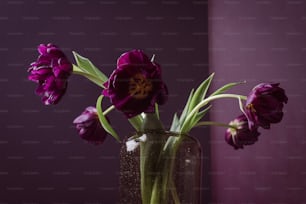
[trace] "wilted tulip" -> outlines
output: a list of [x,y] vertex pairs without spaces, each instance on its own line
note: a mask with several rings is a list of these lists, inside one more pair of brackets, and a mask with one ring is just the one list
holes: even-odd
[[246,145],[251,145],[255,143],[258,139],[258,136],[261,134],[257,131],[257,127],[251,130],[249,129],[248,120],[245,115],[241,115],[235,119],[228,124],[233,127],[231,127],[226,130],[225,137],[226,142],[232,146],[236,149],[243,148],[245,144]]
[[67,58],[63,52],[56,46],[52,44],[42,44],[38,46],[39,58],[34,62],[33,62],[28,70],[29,74],[28,79],[39,84],[36,90],[36,94],[41,96],[42,102],[46,105],[57,104],[61,98],[65,94],[67,87],[67,78],[71,75],[72,71],[72,65]]
[[273,84],[269,83],[261,83],[253,88],[253,89],[247,98],[246,105],[246,116],[248,117],[250,128],[253,129],[254,127],[261,126],[262,128],[269,129],[271,123],[277,123],[281,121],[283,117],[283,109],[284,103],[287,103],[288,99],[285,93],[284,89],[280,88],[278,83]]
[[73,122],[76,126],[76,130],[77,129],[80,136],[82,138],[87,141],[95,144],[99,144],[103,143],[107,135],[107,133],[104,129],[99,121],[96,108],[91,106],[86,108],[84,112],[73,121]]

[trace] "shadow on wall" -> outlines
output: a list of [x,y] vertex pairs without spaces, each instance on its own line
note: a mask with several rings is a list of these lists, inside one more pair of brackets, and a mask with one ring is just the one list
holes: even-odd
[[[305,55],[306,39],[305,34],[306,30],[305,13],[306,5],[304,1],[271,0],[263,1],[234,1],[212,0],[209,5],[209,19],[211,19],[209,27],[209,52],[210,70],[216,72],[215,86],[219,86],[228,81],[240,81],[247,80],[247,84],[237,88],[237,92],[247,94],[251,88],[261,82],[280,82],[280,86],[285,89],[289,99],[287,104],[284,108],[284,117],[280,124],[272,124],[270,130],[260,130],[261,134],[257,142],[251,146],[246,146],[243,150],[235,151],[224,142],[224,130],[220,128],[212,128],[213,137],[211,142],[212,154],[211,178],[212,182],[212,202],[228,204],[237,203],[305,203],[305,197],[304,190],[306,186],[305,173],[306,164],[305,159],[306,150],[305,145],[305,127],[306,121],[305,108],[305,89],[300,87],[305,87],[306,72],[305,68],[306,60]],[[219,111],[211,113],[211,118],[216,121],[228,122],[240,114],[235,101],[231,103],[215,103],[215,108]]]

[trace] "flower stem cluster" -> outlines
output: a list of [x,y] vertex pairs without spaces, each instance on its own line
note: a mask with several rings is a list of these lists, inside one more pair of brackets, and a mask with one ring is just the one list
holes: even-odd
[[[103,143],[107,134],[110,134],[120,141],[120,139],[116,132],[111,126],[109,120],[106,116],[112,110],[116,109],[122,112],[134,128],[139,131],[143,124],[143,118],[140,113],[151,113],[155,112],[158,116],[158,105],[162,105],[167,101],[168,91],[166,84],[162,80],[161,66],[154,61],[155,55],[150,60],[146,54],[140,50],[132,50],[121,55],[117,61],[117,66],[112,73],[109,78],[102,72],[88,59],[79,55],[78,53],[73,52],[77,64],[72,64],[58,47],[52,44],[42,44],[38,46],[39,58],[33,62],[28,70],[30,80],[39,84],[36,93],[41,96],[44,104],[57,104],[66,91],[67,85],[67,80],[71,73],[81,75],[85,77],[102,88],[102,93],[97,101],[96,108],[89,107],[78,117],[74,121],[80,136],[84,139],[93,143],[98,144]],[[228,127],[225,136],[225,140],[236,149],[243,148],[244,145],[252,144],[257,140],[259,135],[258,128],[270,129],[270,123],[277,123],[282,120],[284,103],[287,103],[288,99],[285,93],[284,89],[280,88],[278,83],[262,83],[254,87],[248,96],[224,93],[229,89],[242,83],[229,83],[220,88],[208,96],[207,93],[214,76],[214,73],[201,83],[197,89],[191,91],[183,111],[179,117],[175,113],[170,130],[176,132],[185,134],[195,127],[205,125],[212,125]],[[208,121],[202,121],[202,119],[211,108],[211,104],[215,99],[232,98],[238,100],[240,109],[243,114],[239,116],[228,124]],[[113,105],[108,108],[104,111],[102,109],[102,98],[108,97]],[[246,101],[244,106],[242,101]]]
[[[88,106],[73,122],[81,138],[93,144],[102,144],[109,133],[117,140],[121,139],[111,125],[108,113],[115,109],[121,111],[127,118],[136,131],[149,132],[144,136],[153,143],[145,143],[144,138],[140,143],[140,164],[142,201],[146,204],[167,203],[167,190],[171,189],[172,200],[176,204],[180,203],[178,194],[175,189],[172,172],[175,156],[181,143],[191,130],[195,127],[206,125],[211,125],[227,127],[225,138],[227,143],[237,149],[253,144],[257,141],[260,134],[257,128],[269,129],[272,123],[279,123],[283,117],[283,108],[288,99],[284,90],[276,83],[262,83],[254,87],[248,96],[226,93],[231,88],[243,83],[239,82],[226,84],[209,95],[207,93],[214,76],[214,72],[196,88],[191,91],[185,106],[181,114],[175,113],[170,130],[179,134],[179,137],[171,137],[167,140],[155,137],[149,130],[157,130],[165,132],[158,113],[158,105],[163,105],[168,99],[168,89],[162,79],[161,66],[155,62],[154,56],[150,59],[140,50],[132,50],[121,55],[117,61],[117,66],[109,77],[102,72],[88,59],[73,52],[77,64],[72,64],[57,46],[51,44],[38,46],[39,58],[33,62],[28,70],[30,80],[39,84],[36,93],[42,97],[42,102],[46,105],[58,103],[66,91],[68,77],[73,73],[85,77],[102,88],[101,93],[97,100],[96,107]],[[202,120],[206,114],[212,107],[212,101],[226,98],[237,99],[242,114],[228,124]],[[112,105],[104,110],[102,104],[104,97],[109,98]],[[151,174],[157,172],[157,176]]]

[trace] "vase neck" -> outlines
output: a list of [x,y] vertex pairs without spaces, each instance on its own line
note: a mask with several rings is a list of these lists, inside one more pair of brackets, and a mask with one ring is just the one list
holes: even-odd
[[161,122],[157,116],[156,114],[152,113],[147,113],[143,114],[143,123],[141,129],[143,132],[158,131],[156,132],[163,131],[164,131],[164,128]]

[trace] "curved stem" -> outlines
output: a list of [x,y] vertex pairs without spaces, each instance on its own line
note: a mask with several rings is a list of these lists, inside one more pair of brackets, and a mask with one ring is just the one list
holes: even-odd
[[116,108],[114,107],[116,106],[112,105],[104,111],[103,114],[106,115],[110,112]]
[[[177,193],[175,184],[172,177],[171,177],[169,182],[171,183],[169,184],[171,189],[170,192],[171,190],[172,199],[173,197],[174,204],[180,204],[180,201]],[[174,170],[169,170],[172,171]]]
[[[152,188],[152,192],[150,202],[150,204],[155,204],[157,203],[164,204],[168,203],[169,199],[168,195],[171,195],[173,200],[174,204],[180,204],[180,202],[179,197],[177,193],[175,184],[173,180],[173,174],[175,163],[176,155],[179,145],[181,141],[180,136],[178,137],[172,137],[168,138],[167,143],[170,139],[169,145],[165,148],[164,146],[163,150],[160,155],[159,158],[157,165],[158,169],[158,173],[154,179],[154,182]],[[176,144],[177,140],[180,140],[180,142]]]
[[177,149],[173,149],[171,152],[172,155],[170,155],[172,159],[171,159],[170,163],[169,174],[169,184],[170,190],[174,203],[175,204],[180,204],[180,200],[176,189],[176,186],[173,180],[174,179],[173,176],[174,167],[176,158]]
[[116,132],[109,123],[109,122],[105,116],[103,112],[102,105],[102,101],[104,96],[102,95],[100,95],[97,100],[96,104],[97,114],[100,122],[102,126],[105,130],[107,132],[111,135],[119,142],[120,142],[120,139],[117,133]]
[[185,133],[186,128],[186,124],[190,123],[189,122],[189,120],[191,120],[194,114],[196,114],[199,110],[210,102],[216,100],[216,99],[229,98],[234,98],[240,100],[246,100],[247,98],[246,96],[235,94],[220,94],[216,95],[210,96],[209,97],[203,100],[195,106],[192,110],[187,116],[183,124],[182,123],[181,133]]
[[204,106],[210,102],[217,99],[228,98],[233,98],[246,100],[246,96],[235,94],[220,94],[218,95],[211,96],[207,98],[202,101],[197,105],[194,108],[188,115],[186,120],[187,120],[189,116],[190,118],[190,115],[192,115]]
[[134,117],[129,119],[128,120],[133,127],[134,127],[136,131],[141,131],[141,128],[143,124],[143,117],[140,115],[138,115]]
[[242,103],[242,99],[240,98],[239,98],[239,105],[240,109],[245,116],[246,114]]
[[159,107],[157,103],[155,103],[155,113],[158,119],[160,119],[159,111]]
[[198,123],[194,126],[196,127],[201,126],[218,126],[222,127],[235,128],[236,130],[236,127],[231,125],[217,122],[209,121],[202,121]]

